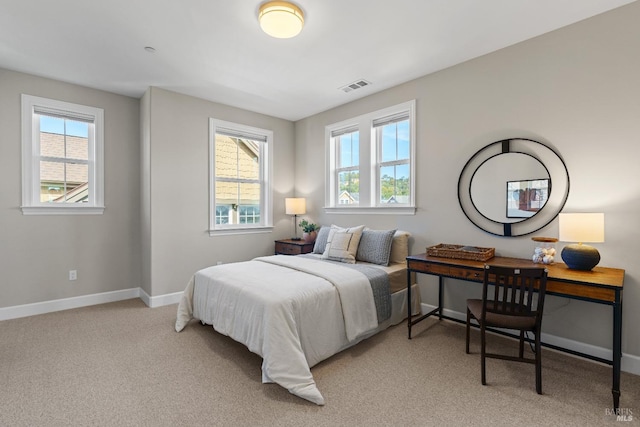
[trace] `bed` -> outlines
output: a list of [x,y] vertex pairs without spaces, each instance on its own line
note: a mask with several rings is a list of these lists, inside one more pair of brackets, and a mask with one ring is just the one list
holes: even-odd
[[[311,374],[311,367],[337,353],[406,318],[409,303],[406,290],[407,276],[405,259],[408,254],[408,233],[391,230],[370,230],[360,227],[344,228],[334,226],[321,228],[312,254],[291,256],[281,255],[259,257],[249,261],[212,266],[196,272],[188,283],[178,308],[175,330],[179,332],[194,318],[239,342],[263,358],[262,369],[262,383],[274,382],[284,387],[291,393],[319,405],[325,402]],[[419,293],[416,287],[412,294],[411,308],[415,313],[419,312]]]

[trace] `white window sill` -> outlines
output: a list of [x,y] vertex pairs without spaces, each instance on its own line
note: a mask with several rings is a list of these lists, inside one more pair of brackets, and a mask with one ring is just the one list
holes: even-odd
[[24,215],[99,215],[103,214],[105,207],[68,205],[58,205],[54,206],[22,206],[21,208]]
[[411,206],[365,207],[356,206],[354,207],[324,207],[325,213],[330,214],[373,214],[382,215],[386,214],[397,215],[415,215],[416,211],[416,207]]
[[273,226],[259,226],[257,227],[228,228],[220,229],[208,230],[210,236],[230,235],[241,234],[269,233],[273,231]]

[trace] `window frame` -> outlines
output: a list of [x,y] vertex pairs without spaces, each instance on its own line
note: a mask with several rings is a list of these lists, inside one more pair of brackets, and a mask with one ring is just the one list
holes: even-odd
[[[344,166],[342,159],[342,137],[348,135],[352,135],[357,132],[359,133],[359,129],[356,127],[349,127],[345,128],[341,128],[336,136],[335,130],[331,132],[331,137],[334,138],[332,142],[334,145],[335,154],[334,161],[334,168],[333,172],[334,176],[334,189],[336,197],[336,203],[339,205],[343,205],[340,201],[340,197],[341,193],[340,188],[340,181],[339,177],[341,173],[350,173],[357,171],[359,177],[361,172],[360,156],[358,155],[358,160],[355,164],[352,160],[350,166]],[[352,136],[350,142],[351,154],[353,157],[353,138]],[[360,147],[359,134],[358,137],[358,154],[360,151]],[[360,190],[358,185],[358,194]]]
[[[22,202],[21,209],[24,215],[66,215],[103,214],[105,208],[104,203],[104,110],[100,108],[35,96],[22,94],[21,100],[22,108]],[[41,113],[54,115],[73,120],[81,119],[91,123],[91,118],[94,126],[89,126],[88,145],[88,180],[89,194],[87,203],[63,203],[57,204],[41,202],[40,197],[40,161],[41,157],[39,117]]]
[[[273,131],[213,118],[209,118],[209,236],[232,234],[236,234],[270,232],[273,228],[273,214],[272,210],[273,202],[272,175],[273,167]],[[215,144],[217,129],[230,130],[240,135],[244,135],[250,140],[252,136],[264,138],[265,142],[259,141],[259,153],[260,209],[260,223],[216,224],[216,202],[215,198],[216,182],[215,156],[216,150]]]
[[[325,158],[326,168],[325,213],[354,214],[395,214],[414,215],[416,211],[415,201],[416,189],[415,185],[416,179],[415,161],[416,157],[416,128],[415,111],[416,99],[409,101],[326,126],[325,131]],[[377,137],[377,127],[374,123],[388,117],[394,117],[403,114],[408,115],[409,123],[409,168],[410,172],[409,183],[410,187],[409,196],[409,202],[405,204],[386,204],[380,203],[380,167],[382,163],[382,140]],[[350,129],[359,130],[359,197],[357,205],[339,204],[339,185],[337,173],[338,156],[336,138]]]

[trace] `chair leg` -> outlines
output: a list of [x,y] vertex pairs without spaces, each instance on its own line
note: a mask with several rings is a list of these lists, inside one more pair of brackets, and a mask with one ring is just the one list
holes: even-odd
[[470,319],[471,315],[469,309],[467,309],[466,326],[466,354],[470,353],[469,345],[470,341]]
[[540,331],[536,329],[535,334],[535,357],[536,379],[536,390],[538,394],[542,394],[542,386],[541,363],[541,356],[542,350],[540,342]]
[[519,357],[522,358],[524,357],[524,341],[525,331],[521,329],[520,333],[519,352]]
[[481,341],[481,381],[482,385],[486,385],[486,356],[485,358],[486,350],[486,346],[485,327],[482,321],[480,325]]

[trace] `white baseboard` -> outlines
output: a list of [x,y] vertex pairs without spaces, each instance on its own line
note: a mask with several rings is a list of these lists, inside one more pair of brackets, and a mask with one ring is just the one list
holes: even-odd
[[132,288],[128,289],[68,298],[67,298],[15,306],[0,308],[0,321],[42,314],[76,308],[119,301],[128,299],[139,298],[148,306],[152,308],[179,303],[183,293],[182,291],[158,296],[151,297],[141,288]]
[[59,311],[76,308],[112,302],[136,298],[140,297],[140,288],[132,288],[128,289],[102,293],[67,298],[15,306],[0,308],[0,321]]
[[150,296],[142,289],[140,289],[140,297],[143,302],[148,306],[152,308],[179,303],[182,296],[183,295],[183,291],[157,296]]
[[[603,359],[608,360],[612,360],[612,350],[580,342],[565,338],[543,333],[541,336],[542,341],[549,344]],[[621,369],[622,371],[631,373],[636,375],[640,375],[640,356],[622,353]],[[466,322],[466,313],[462,313],[447,309],[443,309],[443,315]],[[421,305],[423,314],[433,310],[438,307],[423,303]]]

